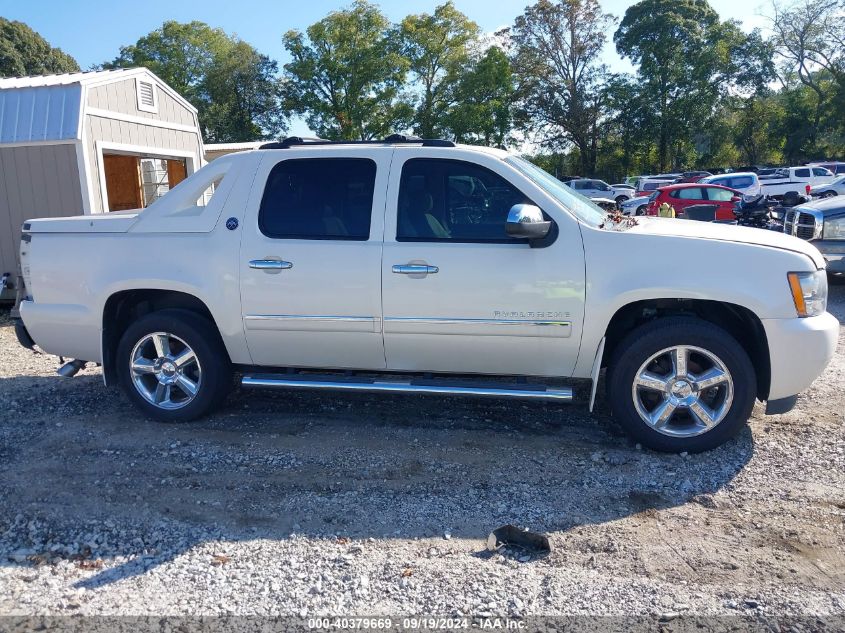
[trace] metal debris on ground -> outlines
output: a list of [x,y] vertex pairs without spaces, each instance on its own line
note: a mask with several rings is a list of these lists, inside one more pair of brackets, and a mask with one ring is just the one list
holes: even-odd
[[551,551],[549,540],[547,536],[508,524],[498,528],[489,535],[487,541],[487,549],[490,551],[497,551],[504,547],[519,548],[527,552],[540,554],[547,553]]

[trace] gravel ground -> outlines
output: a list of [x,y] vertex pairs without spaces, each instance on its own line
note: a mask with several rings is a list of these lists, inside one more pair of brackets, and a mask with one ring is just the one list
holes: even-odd
[[[592,418],[583,404],[555,405],[419,397],[237,392],[216,416],[188,425],[168,426],[145,420],[115,391],[106,389],[95,367],[68,381],[55,376],[57,358],[33,354],[17,346],[7,313],[1,313],[0,330],[0,614],[313,615],[317,614],[632,615],[745,615],[764,622],[770,617],[845,615],[845,346],[791,414],[765,418],[759,405],[747,431],[718,450],[693,456],[655,454],[632,445],[614,424],[603,401]],[[549,534],[553,551],[545,556],[484,550],[489,531],[508,522]],[[832,285],[830,310],[845,323],[845,285]],[[589,385],[579,384],[576,394],[583,403]]]

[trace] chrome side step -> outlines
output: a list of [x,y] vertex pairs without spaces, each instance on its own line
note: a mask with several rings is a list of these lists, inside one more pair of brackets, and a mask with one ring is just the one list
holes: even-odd
[[340,376],[317,376],[309,377],[293,374],[254,374],[243,376],[241,383],[243,387],[258,388],[270,388],[367,392],[381,392],[456,395],[478,397],[511,398],[534,400],[545,400],[569,402],[573,397],[573,390],[568,387],[550,389],[542,385],[502,383],[502,387],[494,386],[490,383],[480,383],[476,385],[471,382],[450,383],[446,381],[422,380],[381,380],[365,378],[347,378]]

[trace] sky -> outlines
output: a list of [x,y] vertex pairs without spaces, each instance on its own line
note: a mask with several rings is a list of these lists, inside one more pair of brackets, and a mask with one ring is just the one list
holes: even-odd
[[[147,0],[132,2],[124,0],[0,0],[0,17],[25,22],[49,41],[74,57],[83,69],[114,58],[120,47],[134,42],[169,19],[185,22],[199,20],[238,36],[283,65],[287,60],[280,37],[289,29],[303,30],[330,12],[347,6],[350,2],[343,0],[174,0]],[[526,0],[454,0],[456,7],[477,23],[487,33],[509,25],[530,2]],[[768,21],[763,16],[771,4],[763,0],[709,0],[722,19],[734,18],[747,30],[757,27],[765,29]],[[389,19],[397,22],[410,13],[430,12],[444,0],[383,0],[378,3]],[[610,33],[602,58],[615,72],[631,71],[631,65],[617,56]],[[605,0],[600,3],[606,11],[620,18],[632,3],[619,0]],[[290,132],[298,134],[308,133],[302,121],[295,121]]]

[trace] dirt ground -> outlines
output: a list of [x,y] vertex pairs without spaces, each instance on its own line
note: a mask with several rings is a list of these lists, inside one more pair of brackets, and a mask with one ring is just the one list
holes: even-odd
[[[663,455],[636,448],[616,427],[601,399],[593,417],[586,410],[587,384],[577,384],[578,404],[564,405],[410,396],[236,392],[215,416],[189,425],[164,425],[143,419],[117,391],[105,388],[96,367],[71,380],[56,377],[57,358],[33,354],[17,345],[6,313],[1,313],[0,330],[0,615],[38,614],[472,615],[650,615],[668,620],[687,615],[742,615],[760,621],[792,616],[845,616],[845,329],[832,364],[788,415],[765,417],[759,404],[747,430],[719,450],[695,456]],[[508,522],[549,534],[553,551],[544,557],[513,550],[492,554],[484,549],[489,531]],[[831,285],[830,311],[845,322],[845,284]]]

